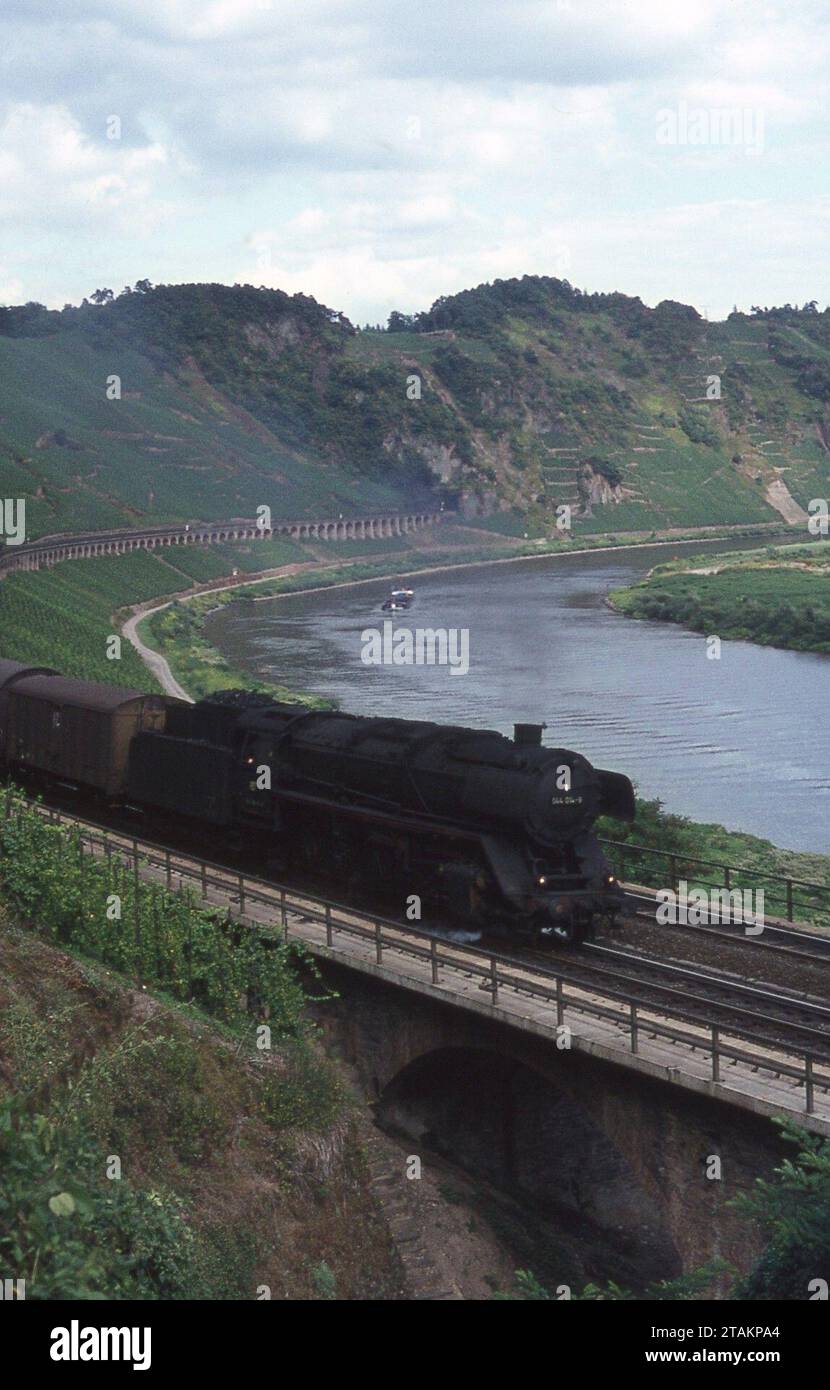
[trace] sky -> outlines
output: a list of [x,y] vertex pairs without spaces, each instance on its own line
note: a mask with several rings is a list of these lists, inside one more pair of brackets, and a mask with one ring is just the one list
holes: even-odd
[[830,131],[826,74],[830,65],[830,8],[825,0],[301,0],[57,0],[4,0],[0,17],[0,304],[36,299],[53,307],[138,280],[242,282],[308,293],[360,324],[428,307],[437,297],[501,277],[548,273],[587,290],[621,290],[653,304],[666,297],[691,303],[713,320],[750,305],[830,300]]

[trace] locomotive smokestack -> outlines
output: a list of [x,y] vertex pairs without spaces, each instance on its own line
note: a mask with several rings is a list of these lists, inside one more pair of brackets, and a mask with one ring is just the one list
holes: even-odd
[[547,724],[516,723],[514,727],[514,741],[515,745],[534,746],[541,746],[543,730],[547,728]]

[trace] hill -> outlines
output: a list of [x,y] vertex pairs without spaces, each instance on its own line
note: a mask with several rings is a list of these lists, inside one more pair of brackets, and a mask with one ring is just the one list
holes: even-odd
[[422,315],[393,314],[386,329],[360,329],[310,297],[250,286],[190,285],[152,287],[145,281],[117,296],[104,289],[80,306],[51,312],[36,304],[0,309],[0,495],[28,498],[28,534],[253,513],[264,502],[286,516],[389,507],[439,497],[502,532],[553,528],[558,504],[574,507],[578,529],[599,531],[803,519],[806,504],[830,492],[830,310],[760,308],[710,324],[688,306],[667,300],[652,309],[626,294],[586,294],[557,279],[528,276],[482,286],[438,301]]

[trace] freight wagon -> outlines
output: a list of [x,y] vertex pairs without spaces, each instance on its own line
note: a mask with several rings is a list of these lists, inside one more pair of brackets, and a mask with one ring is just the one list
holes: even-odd
[[3,688],[5,735],[0,753],[9,771],[40,774],[53,780],[75,784],[114,799],[125,792],[130,742],[140,731],[163,730],[170,698],[106,684],[83,682],[58,675],[30,672],[11,676]]

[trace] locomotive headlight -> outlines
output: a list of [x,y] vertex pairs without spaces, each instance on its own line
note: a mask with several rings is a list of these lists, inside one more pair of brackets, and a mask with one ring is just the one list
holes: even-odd
[[615,876],[612,874],[608,874],[606,881],[609,886],[613,884],[617,881]]
[[547,878],[543,875],[538,878],[538,886],[545,887],[547,883]]

